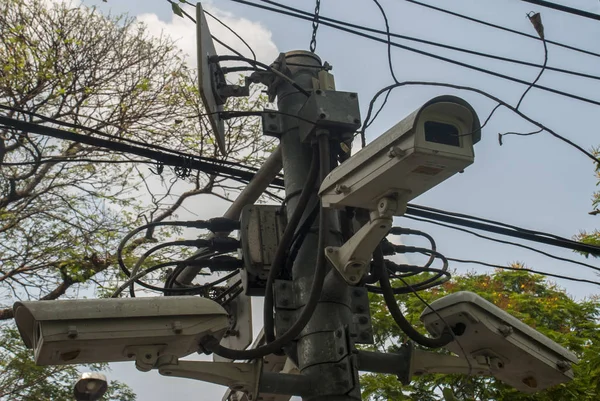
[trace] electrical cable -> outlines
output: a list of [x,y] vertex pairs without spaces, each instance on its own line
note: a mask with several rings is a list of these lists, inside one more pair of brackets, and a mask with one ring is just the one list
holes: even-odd
[[[408,228],[400,227],[392,227],[387,235],[415,235],[423,237],[429,241],[430,245],[430,249],[433,251],[437,251],[437,244],[432,236],[422,231]],[[436,255],[432,252],[430,255],[429,259],[423,267],[428,267],[432,265],[435,259]],[[388,242],[389,246],[394,244]],[[392,248],[393,251],[396,252],[396,250]]]
[[457,346],[460,348],[463,358],[467,361],[468,369],[467,376],[470,376],[472,373],[473,367],[469,357],[461,343],[455,333],[453,329],[447,321],[442,317],[440,313],[427,302],[424,298],[419,295],[417,291],[413,288],[403,279],[399,278],[404,284],[406,286],[412,289],[413,294],[430,310],[442,321],[446,328],[446,330],[442,332],[442,337],[445,333],[449,333],[452,337],[452,340],[456,342]]
[[[529,86],[530,82],[514,77],[480,67],[474,65],[421,50],[397,43],[391,42],[392,46],[408,51],[449,63],[507,80]],[[584,102],[596,105],[600,105],[600,101],[591,99],[552,88],[540,85],[535,85],[535,88],[574,99]],[[339,30],[379,42],[388,44],[387,40],[359,32],[321,20],[320,24]],[[302,19],[308,19],[304,16],[269,7],[243,0],[231,0],[231,1],[283,14]]]
[[[253,359],[259,358],[280,351],[282,347],[294,340],[302,331],[311,318],[316,308],[320,298],[327,272],[327,264],[324,252],[326,243],[327,233],[329,229],[327,211],[321,204],[319,218],[319,227],[317,253],[317,259],[314,277],[308,299],[297,320],[285,333],[277,337],[274,341],[263,346],[247,350],[236,350],[227,348],[220,345],[218,340],[211,336],[204,338],[202,344],[205,349],[215,354],[225,358],[234,360]],[[320,177],[322,181],[330,171],[330,151],[329,140],[326,136],[322,135],[318,137],[320,168]]]
[[[212,18],[223,26],[235,35],[249,50],[252,55],[253,58],[256,62],[257,58],[257,57],[255,52],[249,44],[245,41],[241,35],[240,35],[234,30],[215,16],[206,10],[202,9],[204,13]],[[193,4],[186,1],[186,4],[192,5]]]
[[[386,259],[385,263],[386,271],[392,271],[395,273],[401,272],[403,277],[409,277],[421,273],[435,273],[434,275],[420,282],[413,284],[413,288],[420,290],[428,289],[442,284],[451,278],[448,268],[449,264],[447,258],[439,252],[424,248],[416,247],[408,247],[400,245],[391,244],[395,252],[402,253],[420,253],[433,254],[442,261],[443,265],[441,269],[429,267],[405,264],[397,264]],[[410,292],[410,289],[403,287],[393,288],[393,294],[406,294]],[[381,287],[366,285],[368,291],[374,293],[382,293]]]
[[[337,19],[320,16],[323,21],[330,22],[344,26],[374,33],[380,34],[427,45],[446,49],[454,51],[506,62],[532,67],[541,68],[542,65],[522,60],[509,58],[482,52],[472,50],[446,44],[439,43],[439,41],[431,41],[410,36],[393,33],[389,33],[385,31],[343,21]],[[587,78],[596,80],[600,80],[600,76],[553,67],[548,66],[546,69],[565,74]],[[259,0],[265,3],[273,5],[289,11],[307,16],[312,14],[299,9],[281,4],[275,1],[269,0]],[[300,18],[297,15],[284,14]],[[540,39],[532,35],[531,35],[535,39]],[[309,19],[304,17],[301,19]]]
[[[210,259],[208,260],[199,260],[195,261],[185,260],[174,261],[162,263],[155,265],[137,273],[136,275],[132,276],[113,292],[111,296],[113,298],[117,297],[134,282],[140,279],[146,275],[160,269],[172,266],[175,266],[182,263],[189,265],[193,265],[205,267],[210,267],[214,265],[214,261]],[[195,294],[221,283],[238,274],[236,267],[235,271],[226,276],[207,284],[195,286],[191,286],[186,288],[180,288],[168,289],[168,291],[179,292],[187,294]],[[155,287],[159,291],[165,291],[165,289],[159,287]],[[241,267],[241,262],[240,260],[237,267]]]
[[434,213],[423,210],[415,209],[409,206],[404,217],[408,218],[415,219],[415,216],[427,219],[434,220],[433,224],[438,224],[438,222],[443,222],[493,233],[545,244],[596,255],[600,255],[600,247],[584,243],[569,240],[565,241],[559,239],[537,235],[524,231],[520,231],[464,219],[442,214]]
[[582,10],[551,2],[542,0],[521,0],[521,1],[544,7],[556,10],[578,16],[599,21],[600,21],[600,15]]
[[[384,9],[378,0],[373,0],[373,1],[379,9],[381,14],[384,20],[386,30],[385,33],[387,37],[387,49],[388,63],[391,76],[395,83],[399,82],[395,74],[393,66],[393,61],[391,51],[391,37],[389,23],[387,15]],[[385,105],[385,99],[383,103]]]
[[[396,323],[405,334],[412,340],[418,344],[428,348],[441,348],[448,344],[454,340],[454,335],[451,330],[444,330],[440,336],[436,338],[427,337],[418,332],[407,319],[406,319],[398,305],[386,269],[381,270],[380,287],[386,304],[391,315]],[[416,290],[412,292],[416,293]]]
[[[591,159],[596,163],[600,163],[600,159],[596,158],[594,155],[583,148],[544,125],[529,117],[509,104],[494,96],[482,90],[471,87],[437,82],[415,81],[405,81],[397,84],[393,84],[386,87],[377,92],[370,102],[367,115],[364,125],[366,126],[366,122],[370,119],[374,103],[381,94],[389,90],[404,86],[414,85],[447,87],[460,90],[464,90],[474,92],[486,97],[500,104],[527,121],[546,131],[551,135],[573,147]],[[365,128],[360,132],[363,148],[366,144]]]
[[[418,209],[446,215],[456,217],[487,223],[503,227],[522,232],[556,239],[560,241],[568,242],[577,245],[582,243],[553,234],[528,229],[505,223],[493,220],[451,211],[444,210],[416,204],[408,203],[408,205],[411,209]],[[600,248],[598,248],[599,252]]]
[[[194,158],[207,161],[245,168],[256,172],[258,169],[254,167],[244,165],[242,163],[208,157],[193,155],[173,149],[157,145],[142,141],[121,137],[115,135],[109,134],[97,129],[81,125],[63,121],[26,110],[5,105],[0,104],[0,109],[17,113],[19,113],[38,118],[46,122],[74,129],[90,132],[116,141],[125,142],[153,149],[175,154],[186,157]],[[234,111],[223,111],[217,113],[234,113]],[[203,114],[200,116],[207,116],[214,113],[208,113],[207,114]],[[273,111],[277,113],[279,111]]]
[[587,283],[596,285],[600,286],[600,282],[596,281],[572,277],[573,276],[567,276],[546,272],[536,270],[525,267],[516,267],[493,264],[481,261],[473,260],[468,260],[452,258],[448,257],[448,260],[459,263],[470,264],[476,264],[488,267],[499,269],[517,271],[525,271],[536,274],[577,282]]
[[[169,154],[131,145],[129,145],[119,142],[115,142],[100,138],[92,137],[63,130],[34,123],[27,122],[3,116],[0,116],[0,124],[4,124],[23,131],[81,143],[105,148],[116,151],[133,154],[155,160],[171,166],[177,166],[188,169],[196,169],[208,174],[214,174],[226,178],[241,182],[246,183],[254,177],[254,173],[227,166],[198,159],[194,157],[187,158],[174,154]],[[274,188],[279,189],[283,187],[283,180],[276,177],[270,185]]]
[[226,299],[227,296],[233,293],[235,294],[231,296],[231,298],[233,298],[237,295],[235,295],[237,288],[241,286],[243,281],[239,280],[229,286],[221,293],[212,300],[219,303],[222,305],[222,301]]
[[292,214],[289,218],[272,261],[265,287],[263,318],[264,331],[266,343],[272,343],[275,339],[275,332],[273,311],[274,303],[274,298],[273,287],[274,283],[285,264],[287,254],[293,239],[294,235],[310,199],[314,195],[315,189],[315,185],[319,176],[319,150],[316,145],[313,150],[311,163],[307,177],[302,190],[299,196],[297,205]]
[[285,74],[270,66],[261,62],[257,61],[241,56],[213,56],[209,58],[209,60],[226,61],[243,61],[248,63],[256,67],[261,67],[270,72],[276,75],[280,78],[287,82],[296,89],[303,94],[308,97],[310,97],[310,92],[306,90],[299,85],[291,78],[285,75]]
[[534,81],[529,85],[520,98],[515,108],[518,110],[522,102],[527,94],[535,85],[539,80],[543,74],[547,67],[548,57],[548,50],[545,38],[543,34],[543,25],[541,25],[541,18],[539,12],[538,14],[528,15],[528,17],[536,29],[538,29],[534,22],[536,15],[539,20],[540,27],[541,31],[539,32],[540,38],[541,36],[544,52],[544,61],[540,70]]
[[[130,274],[131,276],[136,275],[139,270],[148,257],[159,250],[167,247],[178,246],[183,246],[201,248],[207,248],[222,253],[232,252],[239,248],[239,241],[235,239],[227,237],[215,237],[210,239],[203,239],[185,240],[173,241],[160,244],[146,251],[138,260],[132,269]],[[134,281],[130,287],[130,296],[135,297]]]
[[[542,40],[537,36],[533,35],[492,23],[471,17],[455,12],[451,11],[415,0],[404,0],[404,1],[441,12],[447,14],[479,24],[518,35],[537,40]],[[596,53],[594,52],[551,40],[547,40],[547,43],[574,51],[593,56],[600,57],[600,53]]]
[[548,253],[535,248],[531,247],[521,244],[509,241],[502,240],[495,238],[483,235],[469,230],[430,220],[417,218],[410,216],[404,216],[404,217],[412,220],[424,222],[441,226],[463,232],[473,235],[479,238],[489,240],[495,242],[518,247],[532,251],[553,259],[562,261],[578,265],[592,269],[600,272],[600,268],[586,263],[577,261],[572,259],[565,258]]

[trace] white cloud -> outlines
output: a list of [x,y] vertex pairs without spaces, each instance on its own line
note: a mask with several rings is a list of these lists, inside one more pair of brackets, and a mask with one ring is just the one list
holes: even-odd
[[[206,10],[219,19],[242,37],[254,50],[258,60],[271,64],[279,53],[272,39],[271,32],[259,23],[251,21],[245,18],[238,17],[228,12],[223,11],[210,5],[205,5]],[[196,66],[196,25],[190,20],[173,14],[169,22],[161,21],[156,14],[138,14],[137,20],[146,24],[151,35],[167,35],[172,38],[188,57],[187,61],[191,66]],[[208,24],[212,35],[246,56],[251,57],[249,50],[231,31],[207,15]],[[231,52],[215,42],[216,49],[218,54],[230,54]],[[188,6],[184,8],[186,12],[195,18],[195,9]]]

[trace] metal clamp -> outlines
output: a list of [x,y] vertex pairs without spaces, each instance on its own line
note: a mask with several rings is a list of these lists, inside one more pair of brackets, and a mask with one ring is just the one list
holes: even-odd
[[398,204],[396,200],[388,197],[383,197],[378,203],[378,208],[375,212],[371,212],[370,221],[366,224],[357,232],[344,244],[340,247],[329,246],[325,250],[328,259],[340,273],[346,282],[353,285],[359,282],[368,269],[373,252],[380,242],[388,233],[391,228],[393,221],[393,216],[398,208]]

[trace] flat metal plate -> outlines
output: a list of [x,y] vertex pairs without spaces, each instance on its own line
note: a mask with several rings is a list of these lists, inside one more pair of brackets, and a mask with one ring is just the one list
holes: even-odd
[[[241,293],[227,305],[226,309],[234,320],[234,324],[232,328],[232,334],[223,337],[220,343],[224,347],[241,350],[247,348],[252,342],[252,317],[251,298],[243,293]],[[228,287],[241,279],[241,275],[239,274],[228,280]],[[217,362],[231,361],[230,360],[214,354],[212,359]]]
[[198,64],[199,90],[219,149],[224,156],[226,152],[224,122],[220,117],[218,112],[223,111],[223,106],[217,104],[216,97],[213,88],[211,69],[208,60],[210,56],[217,55],[209,28],[202,8],[201,3],[197,3],[196,9],[197,31],[197,54]]

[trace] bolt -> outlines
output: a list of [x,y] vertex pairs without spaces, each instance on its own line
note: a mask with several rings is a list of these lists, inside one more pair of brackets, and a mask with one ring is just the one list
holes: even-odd
[[145,359],[151,359],[152,357],[152,355],[150,354],[145,354]]
[[356,276],[350,276],[349,279],[349,281],[353,282],[357,281],[357,280]]
[[335,331],[335,335],[337,338],[341,338],[342,336],[342,331],[339,329]]
[[326,113],[320,113],[319,115],[319,119],[325,119],[327,117]]
[[571,369],[571,364],[566,361],[562,360],[558,360],[556,364],[558,369],[562,372],[565,372]]
[[333,248],[329,247],[327,249],[327,253],[334,253],[335,251]]
[[338,353],[341,355],[344,354],[344,347],[339,347],[338,349]]
[[364,324],[363,325],[368,323],[369,319],[365,316],[360,316],[358,320],[360,324]]
[[360,124],[361,122],[362,121],[358,118],[356,118],[352,121],[356,124]]
[[364,313],[366,308],[362,305],[358,305],[355,307],[355,311],[358,313]]
[[349,192],[350,188],[348,186],[341,184],[337,184],[335,188],[335,192],[338,194],[345,193]]
[[322,93],[322,90],[318,89],[314,92],[318,95],[322,95],[323,91]]
[[505,326],[501,326],[498,330],[501,335],[505,337],[509,336],[513,332],[513,328],[511,326],[503,325]]

